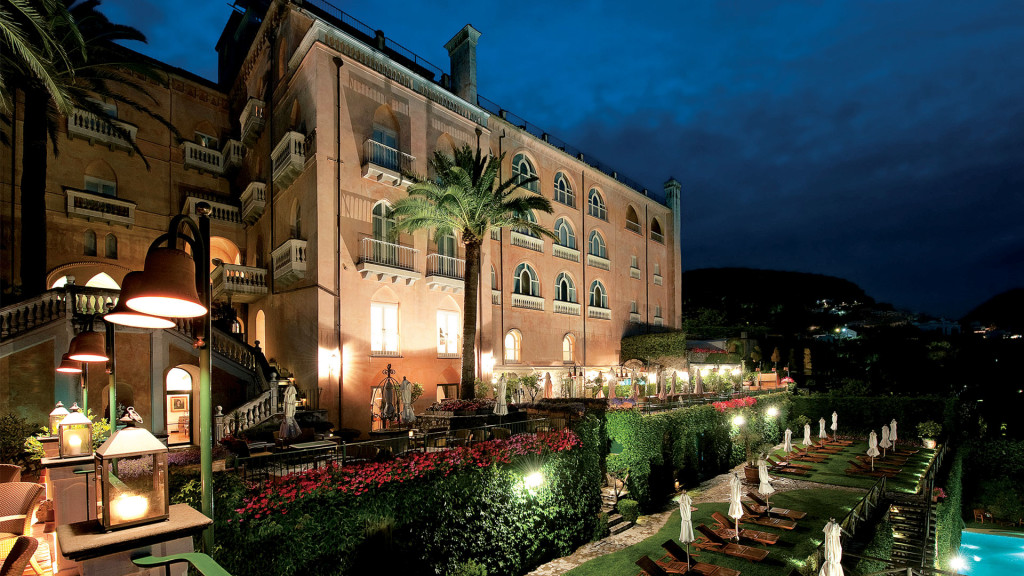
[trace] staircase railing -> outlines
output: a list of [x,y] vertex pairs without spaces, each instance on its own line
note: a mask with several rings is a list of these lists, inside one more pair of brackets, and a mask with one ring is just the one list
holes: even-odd
[[240,433],[260,424],[271,417],[277,412],[275,404],[275,397],[272,390],[267,390],[258,396],[226,414],[222,414],[220,405],[216,407],[214,430],[215,434],[214,440],[218,441],[226,436]]
[[[226,332],[214,327],[210,344],[213,352],[235,363],[253,373],[255,389],[251,390],[249,396],[254,396],[271,389],[270,376],[271,369],[265,357],[260,350],[241,341]],[[194,323],[189,319],[177,319],[176,324],[177,331],[191,339],[195,339]]]
[[108,303],[115,306],[120,290],[73,285],[68,285],[64,287],[52,289],[24,301],[0,308],[0,341],[12,339],[49,323],[67,318],[69,314],[73,316],[86,316],[106,313]]

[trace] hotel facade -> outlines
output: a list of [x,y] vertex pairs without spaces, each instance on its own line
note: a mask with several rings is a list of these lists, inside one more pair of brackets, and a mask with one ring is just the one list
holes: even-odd
[[[78,110],[58,127],[59,156],[49,158],[46,195],[48,293],[18,302],[7,292],[0,314],[0,412],[15,411],[40,421],[56,401],[81,401],[78,376],[53,372],[72,337],[115,298],[125,273],[142,269],[147,250],[176,214],[193,214],[201,201],[211,205],[211,264],[216,328],[212,338],[215,404],[252,422],[272,416],[273,371],[290,374],[310,408],[324,410],[329,421],[363,431],[370,429],[371,392],[387,366],[425,387],[418,411],[459,382],[465,260],[459,237],[395,233],[391,207],[408,193],[409,174],[429,176],[428,158],[467,145],[502,157],[501,178],[538,178],[525,187],[551,200],[554,212],[529,215],[558,236],[555,240],[501,228],[483,245],[480,285],[478,306],[477,372],[485,381],[502,372],[550,376],[556,383],[571,371],[599,372],[617,365],[623,335],[680,327],[680,183],[668,180],[663,204],[636,183],[476,94],[476,47],[481,34],[468,25],[446,43],[452,66],[446,73],[324,1],[238,3],[218,45],[221,81],[218,85],[166,66],[168,85],[146,84],[151,108],[175,125],[183,141],[157,121],[113,102],[102,103],[144,154],[88,112]],[[193,414],[198,408],[198,361],[189,326],[155,331],[117,328],[115,341],[117,403],[133,404],[154,430],[181,442],[193,442]],[[13,146],[0,146],[0,187],[3,191],[2,279],[6,288],[19,284],[21,119],[15,116]],[[86,378],[93,411],[104,410],[110,378],[98,364]]]

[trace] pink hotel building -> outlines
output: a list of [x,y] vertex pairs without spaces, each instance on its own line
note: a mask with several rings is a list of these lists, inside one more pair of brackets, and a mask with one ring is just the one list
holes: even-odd
[[[528,188],[551,199],[554,213],[534,216],[558,236],[557,242],[502,228],[484,245],[479,303],[478,372],[485,379],[502,372],[550,374],[555,383],[573,367],[595,373],[618,363],[622,336],[680,326],[680,184],[672,178],[665,185],[666,206],[636,184],[476,95],[476,47],[480,33],[467,25],[446,44],[452,67],[446,74],[323,0],[274,1],[261,8],[261,2],[239,2],[220,40],[220,86],[168,66],[169,86],[150,85],[156,109],[174,124],[186,141],[179,143],[164,126],[132,110],[108,105],[148,158],[150,170],[118,135],[106,132],[83,111],[68,119],[59,134],[60,157],[50,159],[47,192],[49,293],[26,303],[5,303],[0,313],[0,411],[13,409],[40,419],[58,399],[70,404],[78,393],[77,378],[52,372],[89,305],[116,297],[116,289],[127,271],[141,269],[148,246],[178,213],[192,213],[200,200],[212,204],[212,277],[218,330],[214,335],[214,403],[254,419],[266,418],[265,399],[272,387],[253,347],[291,374],[312,407],[326,410],[328,419],[350,428],[369,430],[371,389],[388,363],[426,389],[418,410],[436,399],[436,384],[458,383],[464,262],[459,238],[438,238],[427,232],[394,235],[390,206],[407,193],[407,173],[426,174],[428,157],[467,144],[504,156],[501,176],[538,176]],[[187,334],[175,330],[151,331],[117,329],[117,398],[134,404],[154,428],[190,440],[189,416],[196,410],[197,359]],[[19,141],[0,149],[0,188],[4,190],[2,274],[7,286],[18,282]],[[94,409],[103,410],[108,376],[95,367],[87,380]],[[66,315],[38,316],[37,300],[67,307]],[[170,396],[190,395],[186,414],[172,412]]]

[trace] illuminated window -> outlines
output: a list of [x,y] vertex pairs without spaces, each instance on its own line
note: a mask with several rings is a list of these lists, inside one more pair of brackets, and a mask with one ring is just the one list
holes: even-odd
[[521,361],[522,334],[517,330],[513,329],[506,333],[504,340],[504,358],[506,363],[517,363]]
[[555,175],[554,186],[554,198],[556,201],[571,207],[575,207],[575,195],[570,182],[569,182],[567,177],[561,172]]
[[576,241],[574,231],[566,218],[560,218],[556,221],[554,230],[558,238],[558,244],[564,247],[572,249],[576,249]]
[[538,297],[540,296],[539,279],[537,273],[529,264],[522,263],[516,267],[514,274],[514,284],[513,291],[518,294]]
[[563,339],[562,345],[563,363],[574,363],[575,343],[575,337],[571,334],[566,334]]
[[[516,178],[516,182],[524,188],[533,192],[539,192],[539,184],[536,179],[537,173],[529,159],[521,153],[514,156],[512,162],[512,175]],[[526,181],[533,177],[533,181]]]
[[399,350],[398,304],[371,302],[371,355],[397,355]]
[[567,273],[563,272],[558,275],[556,279],[556,292],[555,299],[559,301],[574,303],[576,302],[576,288],[571,278]]
[[439,355],[457,355],[459,351],[460,328],[459,323],[460,318],[458,312],[439,310],[437,313],[437,328],[438,332],[437,345],[437,351]]
[[607,220],[607,212],[605,202],[602,195],[596,188],[592,188],[589,193],[588,211],[589,215],[603,220]]
[[608,298],[606,289],[601,281],[596,280],[591,284],[590,291],[590,306],[597,308],[608,308]]
[[602,235],[596,230],[591,232],[588,243],[589,247],[589,254],[603,258],[607,258],[607,250],[605,242]]

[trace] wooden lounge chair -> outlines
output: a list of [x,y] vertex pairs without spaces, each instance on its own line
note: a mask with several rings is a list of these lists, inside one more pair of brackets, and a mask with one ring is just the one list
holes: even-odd
[[731,556],[754,562],[759,562],[768,556],[768,551],[763,549],[755,548],[731,542],[721,537],[713,530],[705,524],[698,524],[697,529],[704,535],[704,539],[699,540],[694,544],[698,548],[722,553]]
[[812,454],[803,450],[796,450],[787,455],[787,459],[792,460],[807,461],[809,462],[820,463],[824,462],[828,459],[829,455],[823,454]]
[[853,467],[846,470],[849,474],[851,470],[857,473],[862,473],[872,475],[882,474],[888,476],[894,476],[900,473],[902,469],[889,468],[877,465],[875,465],[873,471],[870,465],[855,459],[847,460]]
[[824,454],[834,454],[842,452],[845,448],[838,446],[829,446],[815,445],[807,448],[812,452]]
[[[801,520],[808,514],[805,512],[782,508],[772,507],[769,513],[794,520]],[[749,490],[747,494],[757,505],[750,505],[751,509],[762,512],[768,503],[756,493]]]
[[[776,544],[780,535],[762,531],[740,528],[740,540],[741,544],[744,539],[763,544],[769,545]],[[712,512],[712,518],[721,525],[721,528],[712,528],[719,536],[726,540],[735,539],[735,534],[734,523],[727,517],[718,512]]]
[[825,442],[830,445],[848,447],[854,445],[854,441],[833,439],[830,439]]
[[766,460],[771,466],[771,471],[778,473],[785,473],[804,476],[808,474],[809,470],[808,468],[791,466],[787,463],[782,463],[774,464],[772,460],[768,459]]
[[[690,559],[690,572],[707,576],[740,576],[741,571],[704,562],[696,562],[691,554]],[[669,540],[661,545],[668,553],[667,557],[671,557],[676,561],[685,563],[687,557],[685,552],[681,546],[674,540]]]
[[796,527],[797,523],[790,519],[770,517],[750,507],[749,503],[741,502],[742,506],[746,513],[740,520],[741,523],[744,522],[770,527],[792,530]]
[[[874,460],[874,465],[875,469],[882,467],[888,469],[898,469],[906,464],[906,459],[897,459],[876,457]],[[871,458],[866,455],[863,454],[856,456],[856,459],[867,465],[870,470],[871,464]]]
[[785,460],[776,461],[766,457],[766,461],[769,465],[769,469],[789,467],[792,468],[797,468],[809,471],[813,471],[814,467],[804,464],[799,464]]
[[672,574],[685,574],[689,571],[686,562],[666,561],[656,561],[645,555],[635,561],[635,564],[641,568],[643,572],[651,576],[666,576]]

